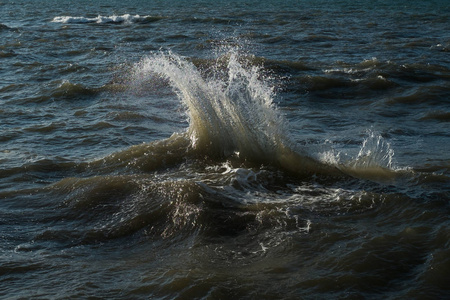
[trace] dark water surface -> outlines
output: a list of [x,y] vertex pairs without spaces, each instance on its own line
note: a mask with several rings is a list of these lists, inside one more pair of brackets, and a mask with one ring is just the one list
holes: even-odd
[[450,295],[450,126],[450,5],[445,1],[203,1],[0,1],[0,298],[11,299],[448,299]]

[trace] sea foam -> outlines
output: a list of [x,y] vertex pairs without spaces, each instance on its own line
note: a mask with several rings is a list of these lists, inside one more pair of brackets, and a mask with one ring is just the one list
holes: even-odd
[[66,24],[70,23],[74,24],[93,23],[100,23],[98,24],[107,23],[130,23],[139,22],[152,17],[150,16],[145,16],[125,14],[119,16],[115,15],[109,16],[103,16],[99,15],[96,17],[85,17],[79,16],[81,17],[71,16],[58,16],[53,18],[52,22],[57,23],[62,23]]

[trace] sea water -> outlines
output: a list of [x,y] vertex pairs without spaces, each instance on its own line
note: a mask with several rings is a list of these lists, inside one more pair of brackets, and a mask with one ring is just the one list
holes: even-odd
[[381,299],[444,299],[449,297],[450,263],[450,154],[450,99],[450,8],[446,1],[176,1],[41,1],[0,1],[0,297],[7,299],[66,299],[70,298],[141,299]]

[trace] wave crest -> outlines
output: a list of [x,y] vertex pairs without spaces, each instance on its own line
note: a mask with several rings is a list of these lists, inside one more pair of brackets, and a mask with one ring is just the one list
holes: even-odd
[[120,16],[116,15],[108,16],[103,16],[99,15],[96,17],[87,17],[65,16],[58,16],[53,18],[52,22],[56,23],[71,24],[97,23],[99,24],[112,23],[137,23],[144,22],[144,23],[148,22],[157,21],[161,19],[161,17],[155,17],[147,15],[145,16],[125,14]]
[[274,165],[296,174],[323,174],[335,176],[349,175],[366,178],[393,178],[396,173],[393,167],[393,151],[389,144],[379,135],[369,132],[369,137],[363,141],[359,154],[349,161],[342,162],[337,156],[325,159],[316,153],[309,153],[291,140],[286,121],[274,103],[275,93],[272,78],[262,71],[262,66],[255,64],[253,59],[248,59],[248,55],[241,55],[239,50],[227,48],[227,52],[216,59],[215,63],[208,63],[205,69],[196,66],[195,63],[171,52],[157,52],[143,59],[133,67],[132,81],[135,86],[144,85],[153,85],[159,90],[166,83],[173,89],[185,106],[189,121],[189,126],[184,135],[189,140],[190,146],[195,152],[218,158],[236,157],[246,161]]
[[280,149],[285,148],[289,142],[284,135],[284,120],[273,104],[274,93],[273,88],[261,79],[262,75],[258,66],[247,67],[238,54],[233,51],[226,56],[225,72],[216,68],[213,75],[207,78],[203,78],[200,70],[187,60],[172,53],[156,53],[144,59],[136,66],[134,77],[140,80],[144,78],[163,78],[169,81],[186,107],[190,125],[188,129],[192,147],[200,151],[206,151],[210,154],[222,156],[229,156],[234,154],[247,158],[251,157],[264,160],[270,159],[277,155]]

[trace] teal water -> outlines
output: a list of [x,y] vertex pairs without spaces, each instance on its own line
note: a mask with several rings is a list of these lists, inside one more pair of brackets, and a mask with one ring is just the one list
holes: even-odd
[[149,1],[0,1],[0,297],[7,299],[124,299],[333,299],[447,299],[450,264],[449,197],[450,43],[449,6],[445,1],[303,1]]

